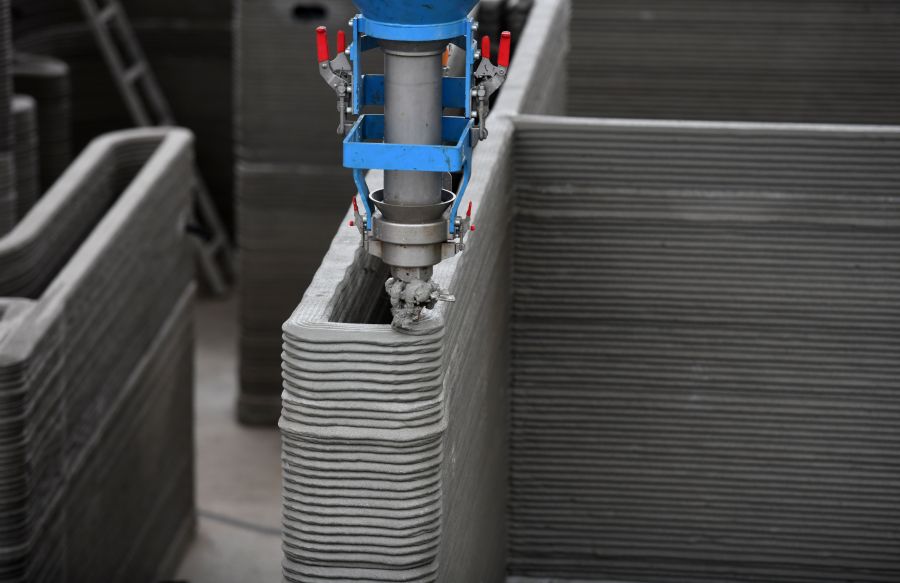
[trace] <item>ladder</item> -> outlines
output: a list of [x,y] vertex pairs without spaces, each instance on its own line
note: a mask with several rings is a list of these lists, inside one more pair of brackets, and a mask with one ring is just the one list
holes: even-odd
[[[177,125],[168,102],[160,88],[128,18],[118,0],[77,0],[93,33],[127,107],[134,124],[139,127],[168,126]],[[200,173],[195,166],[194,175],[194,214],[195,230],[200,236],[196,237],[198,267],[205,284],[214,295],[221,295],[226,292],[235,274],[233,254],[226,231]]]

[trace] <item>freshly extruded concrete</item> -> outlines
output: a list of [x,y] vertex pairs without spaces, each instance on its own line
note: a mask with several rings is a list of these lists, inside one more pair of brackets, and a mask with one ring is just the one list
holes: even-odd
[[153,581],[172,572],[193,525],[192,374],[191,305],[193,293],[192,253],[184,228],[190,202],[191,136],[183,130],[152,129],[114,134],[94,141],[57,184],[0,243],[0,295],[2,304],[0,326],[0,421],[7,429],[0,440],[0,487],[6,507],[0,539],[0,573],[4,581]]
[[900,579],[897,447],[900,443],[900,362],[898,358],[900,273],[900,129],[883,127],[525,118],[515,124],[516,230],[514,265],[510,516],[510,569],[513,574],[566,579],[604,578],[652,582],[715,581],[788,583],[838,581],[892,582]]
[[572,83],[568,101],[571,115],[634,118],[836,123],[893,124],[900,122],[900,60],[894,58],[900,48],[900,4],[892,0],[679,0],[573,0],[572,56],[568,64]]
[[[352,579],[398,581],[502,581],[505,576],[506,488],[508,267],[510,259],[511,116],[520,111],[558,113],[563,102],[566,41],[552,28],[568,20],[568,3],[542,0],[537,5],[489,124],[491,138],[476,149],[475,174],[466,196],[474,203],[477,229],[464,254],[435,268],[435,278],[457,296],[457,303],[439,305],[412,335],[392,330],[383,287],[387,269],[361,249],[357,230],[342,226],[297,310],[284,325],[282,433],[285,495],[284,574],[287,581],[316,581]],[[552,37],[559,40],[560,51],[543,50]],[[381,177],[373,173],[369,180],[375,188]]]

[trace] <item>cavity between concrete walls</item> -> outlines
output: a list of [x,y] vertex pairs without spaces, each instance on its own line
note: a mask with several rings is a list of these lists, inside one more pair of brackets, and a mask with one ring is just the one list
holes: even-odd
[[151,129],[115,133],[95,140],[52,188],[0,243],[0,420],[6,429],[0,442],[3,467],[0,490],[17,501],[4,512],[0,548],[0,572],[4,581],[155,581],[172,573],[190,537],[194,522],[192,410],[193,359],[192,337],[193,261],[184,226],[190,209],[191,135],[183,130]]
[[[384,304],[384,267],[363,252],[356,229],[341,227],[299,306],[284,326],[282,435],[283,439],[285,552],[284,575],[288,582],[348,578],[407,581],[503,581],[506,568],[507,420],[509,284],[512,169],[511,157],[512,117],[520,112],[563,113],[568,42],[558,31],[569,19],[569,3],[564,0],[537,1],[489,125],[491,137],[476,149],[475,174],[468,191],[475,208],[476,233],[464,254],[435,268],[435,278],[457,295],[457,302],[434,310],[418,335],[399,334],[387,324],[369,322]],[[382,178],[374,172],[369,178],[373,188]]]
[[514,155],[516,185],[511,396],[510,573],[539,578],[586,579],[601,573],[610,579],[660,582],[715,581],[794,583],[837,581],[891,582],[900,580],[897,446],[900,441],[900,306],[900,128],[885,126],[683,122],[522,116],[517,119]]

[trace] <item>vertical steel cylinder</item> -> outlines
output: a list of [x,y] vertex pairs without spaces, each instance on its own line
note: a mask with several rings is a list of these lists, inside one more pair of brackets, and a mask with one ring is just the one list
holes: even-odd
[[[442,54],[447,43],[415,43],[381,42],[385,57],[385,143],[393,143],[421,145],[441,145],[442,123],[442,82],[443,77]],[[385,171],[385,203],[400,205],[430,205],[440,203],[442,190],[442,174],[433,172]]]

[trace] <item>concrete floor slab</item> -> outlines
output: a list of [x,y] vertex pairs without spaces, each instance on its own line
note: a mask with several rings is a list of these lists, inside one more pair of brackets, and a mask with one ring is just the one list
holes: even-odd
[[192,583],[242,583],[273,582],[281,580],[281,483],[280,436],[277,429],[246,428],[237,423],[234,410],[237,381],[236,339],[237,305],[236,301],[207,301],[199,303],[197,311],[196,394],[197,502],[199,518],[197,535],[178,571],[178,579]]

